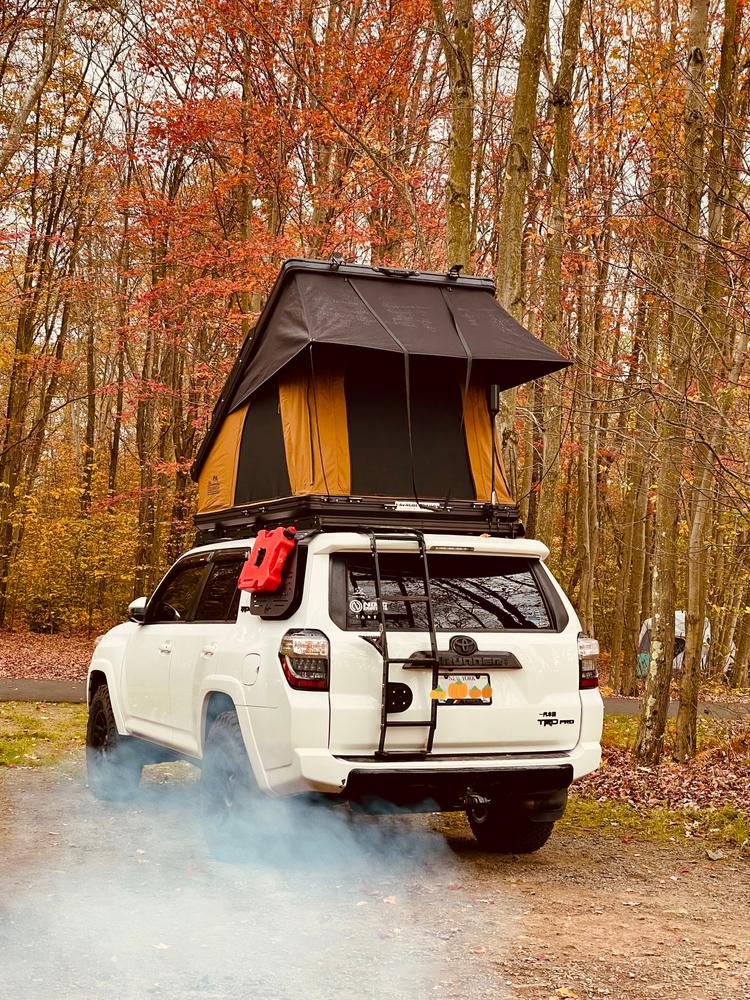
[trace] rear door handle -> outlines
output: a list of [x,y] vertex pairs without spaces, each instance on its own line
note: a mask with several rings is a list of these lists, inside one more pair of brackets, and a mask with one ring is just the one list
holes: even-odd
[[165,655],[170,653],[172,648],[171,642],[165,641],[159,645],[159,652]]
[[201,655],[205,657],[211,657],[215,654],[216,644],[214,643],[207,645],[203,647],[201,651]]

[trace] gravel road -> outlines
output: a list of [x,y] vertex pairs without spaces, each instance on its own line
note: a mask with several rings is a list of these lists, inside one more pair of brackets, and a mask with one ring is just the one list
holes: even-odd
[[0,775],[0,956],[0,995],[6,1000],[77,1000],[113,996],[117,998],[291,1000],[466,998],[481,1000],[618,997],[636,1000],[740,1000],[750,995],[750,864],[734,855],[711,862],[703,850],[655,846],[563,827],[539,854],[525,858],[497,858],[480,852],[460,816],[351,818],[334,810],[280,811],[273,836],[259,840],[250,863],[228,865],[207,857],[196,812],[196,786],[190,779],[165,781],[156,771],[129,805],[98,804],[90,798],[79,773],[10,768]]

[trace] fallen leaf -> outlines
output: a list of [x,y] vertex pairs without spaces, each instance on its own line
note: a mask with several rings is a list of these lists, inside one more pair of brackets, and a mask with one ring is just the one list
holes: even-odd
[[719,970],[726,970],[730,968],[729,963],[722,961],[717,961],[711,964],[713,968]]
[[565,987],[561,987],[556,991],[556,995],[561,998],[567,998],[567,1000],[578,1000],[579,996],[576,992]]
[[706,851],[706,853],[708,858],[713,861],[717,861],[722,860],[726,858],[726,854],[722,850],[718,849],[714,850],[710,849]]

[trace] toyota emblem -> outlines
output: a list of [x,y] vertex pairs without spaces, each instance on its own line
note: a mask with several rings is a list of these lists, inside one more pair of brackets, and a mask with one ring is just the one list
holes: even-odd
[[473,655],[477,650],[477,643],[470,636],[458,635],[451,638],[449,645],[452,652],[461,657],[467,657]]

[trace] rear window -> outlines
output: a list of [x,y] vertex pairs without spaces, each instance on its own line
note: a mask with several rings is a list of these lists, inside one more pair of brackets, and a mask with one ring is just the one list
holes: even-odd
[[[544,594],[540,577],[533,560],[497,556],[434,554],[428,556],[436,630],[443,631],[551,630],[556,626]],[[375,601],[374,569],[372,556],[364,552],[332,556],[332,617],[339,626],[348,630],[371,629],[377,625],[378,611]],[[380,555],[382,595],[386,601],[385,610],[388,629],[421,631],[427,629],[427,611],[424,603],[403,601],[425,593],[419,557],[400,553]]]

